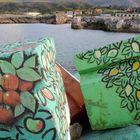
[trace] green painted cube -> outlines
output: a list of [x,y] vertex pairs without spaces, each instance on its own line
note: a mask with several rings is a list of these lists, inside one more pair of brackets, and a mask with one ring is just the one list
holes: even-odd
[[80,82],[85,102],[86,108],[90,122],[92,128],[99,130],[110,128],[115,128],[125,126],[129,124],[140,124],[140,56],[140,36],[134,38],[126,40],[111,44],[101,48],[94,50],[88,51],[84,53],[77,54],[75,57],[75,63],[76,67],[80,74]]

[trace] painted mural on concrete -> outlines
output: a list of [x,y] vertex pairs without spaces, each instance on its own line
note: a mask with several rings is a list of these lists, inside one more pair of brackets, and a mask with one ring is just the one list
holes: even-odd
[[[81,85],[83,92],[87,109],[88,115],[91,121],[92,128],[102,129],[119,127],[130,124],[130,123],[135,124],[140,124],[140,75],[139,77],[140,71],[140,36],[134,38],[107,45],[104,47],[94,50],[89,51],[76,55],[75,60],[76,66],[79,71],[81,75]],[[89,91],[85,90],[89,88]],[[120,116],[121,113],[121,118]]]
[[43,38],[37,41],[28,41],[23,43],[19,42],[14,44],[10,44],[1,47],[3,48],[0,53],[0,139],[15,140],[31,140],[35,139],[41,140],[45,139],[50,140],[65,140],[69,139],[69,129],[68,131],[69,123],[69,115],[68,108],[65,95],[65,91],[61,75],[59,68],[55,64],[55,54],[54,43],[52,39]]

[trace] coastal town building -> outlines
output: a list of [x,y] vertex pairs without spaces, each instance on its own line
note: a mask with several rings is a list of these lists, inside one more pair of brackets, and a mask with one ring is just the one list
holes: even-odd
[[117,13],[116,12],[115,17],[125,17],[136,18],[140,18],[140,13]]
[[86,15],[93,15],[94,13],[94,11],[92,10],[85,10],[84,13]]
[[67,11],[66,13],[68,18],[73,18],[74,12],[72,11]]
[[67,14],[63,11],[56,11],[52,14],[62,14],[60,15]]
[[102,8],[95,8],[95,12],[96,14],[100,14],[104,12],[103,11]]
[[131,13],[135,12],[137,10],[134,8],[128,7],[130,8],[127,8],[126,12]]
[[75,10],[74,11],[74,16],[80,16],[84,13],[79,9]]
[[30,16],[38,16],[42,14],[38,12],[37,12],[28,12],[27,15]]
[[100,14],[100,16],[105,17],[110,17],[112,15],[107,13],[108,14],[104,13],[101,13],[103,14]]

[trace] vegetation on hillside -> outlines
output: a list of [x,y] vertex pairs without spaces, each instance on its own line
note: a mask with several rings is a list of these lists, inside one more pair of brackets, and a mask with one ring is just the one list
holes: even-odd
[[[129,7],[119,6],[110,6],[98,7],[92,4],[85,3],[81,2],[60,2],[56,3],[48,2],[35,2],[37,3],[29,2],[20,3],[22,2],[18,3],[0,3],[0,13],[7,13],[20,14],[28,12],[40,12],[42,14],[50,14],[54,12],[55,11],[71,11],[79,9],[83,11],[83,14],[90,13],[92,13],[92,15],[96,14],[95,11],[96,8],[100,8],[101,7],[103,11],[103,13],[110,13],[112,14],[118,12],[123,12]],[[140,8],[135,8],[135,12],[140,12]]]
[[25,2],[27,3],[1,3],[0,6],[0,12],[2,13],[6,13],[4,12],[9,13],[7,12],[14,13],[31,12],[39,12],[43,14],[47,13],[51,13],[55,11],[64,11],[76,9],[88,9],[93,7],[92,5],[85,3],[70,2],[66,3],[49,3],[41,2],[43,3],[39,2],[35,3]]

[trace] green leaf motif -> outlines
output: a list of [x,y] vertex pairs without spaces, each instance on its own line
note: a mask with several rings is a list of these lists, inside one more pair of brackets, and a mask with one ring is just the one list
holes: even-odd
[[76,57],[83,60],[84,56],[84,54],[82,52],[81,54],[77,54]]
[[116,57],[110,60],[114,63],[115,63],[121,60],[120,58],[116,58]]
[[36,101],[34,97],[31,93],[26,91],[27,92],[21,92],[21,97],[20,95],[22,105],[33,112],[34,114],[36,107]]
[[132,72],[132,68],[130,67],[129,66],[126,70],[126,73],[131,73]]
[[36,56],[33,56],[29,58],[24,62],[24,66],[26,67],[30,67],[34,68],[36,64]]
[[125,88],[127,84],[128,83],[130,83],[126,80],[128,79],[122,79],[121,82],[123,88]]
[[115,79],[113,83],[113,84],[117,86],[121,86],[121,79],[117,78],[119,79]]
[[135,85],[133,86],[137,89],[139,89],[140,87],[140,82],[137,78]]
[[88,63],[93,63],[95,60],[93,56],[92,56],[88,59]]
[[108,50],[107,47],[105,47],[101,49],[101,53],[103,54],[107,53]]
[[140,69],[137,70],[138,75],[140,75]]
[[14,110],[14,116],[17,117],[24,113],[25,109],[23,105],[21,104],[20,104],[16,106]]
[[84,59],[89,59],[92,55],[93,57],[93,51],[88,51],[88,52],[84,54]]
[[121,102],[121,106],[122,108],[126,107],[128,103],[126,99],[123,99]]
[[3,73],[7,73],[15,75],[16,72],[14,66],[10,63],[4,60],[0,60],[0,67]]
[[104,55],[103,62],[106,63],[111,60],[110,59],[110,57],[109,59],[106,55],[105,57]]
[[126,47],[125,48],[131,45],[129,42],[125,42],[122,44]]
[[130,53],[131,49],[130,47],[125,47],[122,52],[122,54],[126,55]]
[[132,95],[131,94],[128,98],[130,102],[135,103],[135,97]]
[[126,55],[125,56],[126,59],[128,59],[132,58],[133,54],[131,52]]
[[140,76],[139,76],[137,78],[140,82]]
[[131,85],[135,85],[137,78],[133,76],[130,78],[130,83]]
[[123,88],[121,86],[117,88],[116,92],[119,93],[123,92]]
[[15,67],[15,68],[19,68],[22,64],[24,59],[23,54],[23,52],[18,52],[16,53],[15,53],[12,55],[11,62]]
[[107,82],[111,79],[110,78],[106,76],[102,79],[103,82]]
[[116,46],[115,44],[116,48],[120,49],[122,47],[123,43],[123,41],[119,42],[118,41]]
[[130,102],[128,102],[127,107],[130,112],[134,111],[133,110],[133,104]]
[[[102,74],[102,82],[105,82],[106,88],[115,88],[116,94],[118,94],[121,99],[121,102],[120,107],[123,108],[127,109],[130,113],[132,112],[136,113],[135,111],[139,110],[140,108],[140,94],[139,96],[140,88],[140,67],[139,69],[140,58],[136,57],[136,58],[125,60],[120,61],[117,63],[112,63],[108,65],[103,69],[98,70],[98,74]],[[119,74],[117,75],[110,74],[112,69],[113,69],[115,68],[119,69]],[[137,69],[133,70],[133,65],[136,61],[138,64]],[[130,50],[130,52],[127,56],[127,57],[125,55],[125,58],[130,58],[133,54]],[[136,116],[137,119],[140,119],[140,111]],[[106,59],[104,56],[104,60]]]
[[123,91],[119,93],[119,95],[121,98],[125,98],[126,94],[125,96],[125,91]]
[[121,62],[120,64],[120,68],[122,71],[126,69],[127,65],[127,62]]
[[135,120],[140,120],[140,112],[138,112],[135,116]]
[[137,101],[136,104],[136,109],[139,110],[140,108],[140,101]]
[[23,80],[28,81],[32,81],[30,82],[36,81],[41,79],[41,76],[33,69],[28,67],[24,67],[17,70],[17,75]]
[[101,73],[101,74],[105,72],[106,71],[110,71],[105,69],[101,69],[97,72],[100,73]]
[[96,58],[96,63],[99,65],[101,62],[101,60],[97,59]]
[[111,80],[109,81],[108,82],[106,86],[108,88],[112,87],[113,85],[113,81]]

